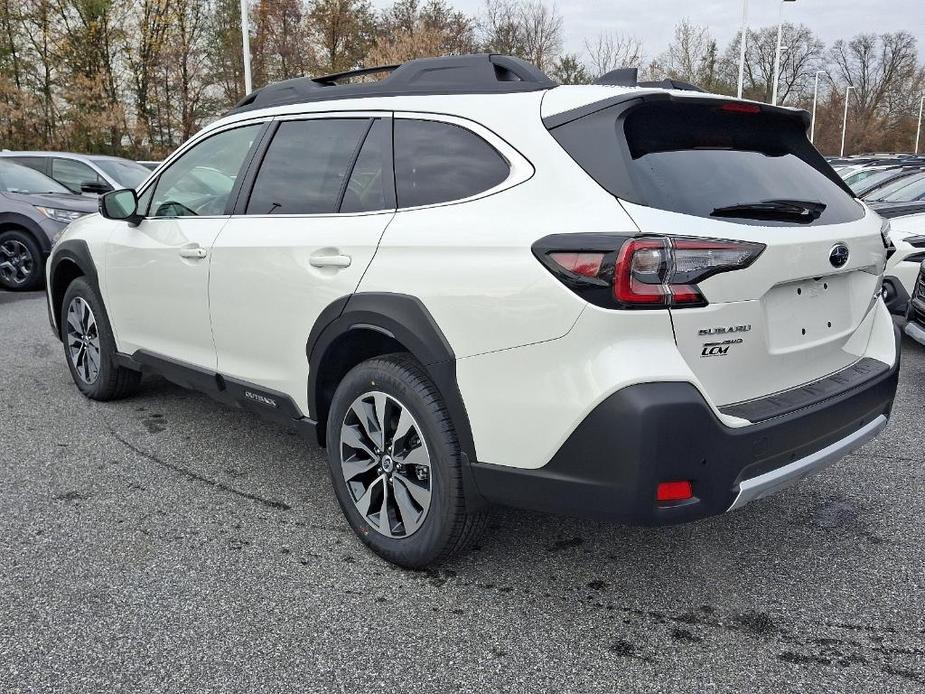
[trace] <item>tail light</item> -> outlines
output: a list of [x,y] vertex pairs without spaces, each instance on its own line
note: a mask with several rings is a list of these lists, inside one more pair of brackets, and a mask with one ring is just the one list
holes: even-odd
[[759,243],[677,237],[655,236],[630,238],[603,234],[574,234],[547,237],[534,245],[534,252],[561,281],[591,302],[608,308],[637,309],[679,308],[704,306],[708,303],[696,283],[716,274],[746,268],[760,256],[766,247]]

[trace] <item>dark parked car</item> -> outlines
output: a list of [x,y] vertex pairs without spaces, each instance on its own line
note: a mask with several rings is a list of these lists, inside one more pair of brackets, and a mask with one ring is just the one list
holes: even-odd
[[925,347],[925,263],[923,261],[919,274],[909,305],[908,322],[905,329],[905,333]]
[[66,187],[31,168],[0,158],[0,289],[27,290],[39,288],[44,280],[44,265],[55,237],[72,221],[97,210],[97,200],[71,193]]
[[861,197],[869,203],[878,202],[887,202],[894,203],[919,201],[925,193],[925,171],[915,171],[911,174],[893,180],[870,191]]

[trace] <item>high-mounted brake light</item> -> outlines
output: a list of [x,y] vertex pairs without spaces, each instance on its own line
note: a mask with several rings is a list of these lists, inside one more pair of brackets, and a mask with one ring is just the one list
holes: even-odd
[[761,112],[760,105],[738,102],[730,102],[723,104],[720,108],[721,111],[752,114],[757,114]]

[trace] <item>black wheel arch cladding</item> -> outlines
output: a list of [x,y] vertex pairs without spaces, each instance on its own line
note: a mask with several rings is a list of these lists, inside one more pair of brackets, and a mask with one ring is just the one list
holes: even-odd
[[419,361],[442,395],[452,419],[462,451],[469,460],[476,460],[473,439],[464,403],[457,384],[455,354],[436,322],[422,302],[414,296],[394,293],[358,293],[335,300],[321,313],[312,329],[307,343],[306,352],[310,364],[308,386],[309,415],[319,423],[318,432],[324,431],[326,412],[319,381],[323,376],[322,365],[329,352],[343,338],[350,338],[353,334],[359,339],[373,331],[401,346]]
[[[60,315],[62,302],[69,283],[77,276],[83,276],[89,284],[99,299],[102,310],[105,310],[99,285],[97,270],[88,245],[86,241],[77,239],[60,242],[55,248],[50,259],[50,268],[48,273],[49,281],[47,289],[47,296],[49,303],[49,317],[54,331],[61,340],[61,332],[54,319]],[[68,282],[57,281],[55,280],[67,278]],[[74,272],[75,266],[79,273]]]

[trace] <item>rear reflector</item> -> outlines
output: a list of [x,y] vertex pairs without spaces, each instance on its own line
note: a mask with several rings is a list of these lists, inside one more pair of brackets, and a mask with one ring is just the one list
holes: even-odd
[[692,486],[690,481],[672,481],[658,483],[656,497],[657,502],[666,502],[687,500],[693,498]]
[[554,252],[549,254],[549,257],[561,267],[570,272],[586,277],[597,277],[600,271],[602,262],[605,256],[605,253],[587,252]]

